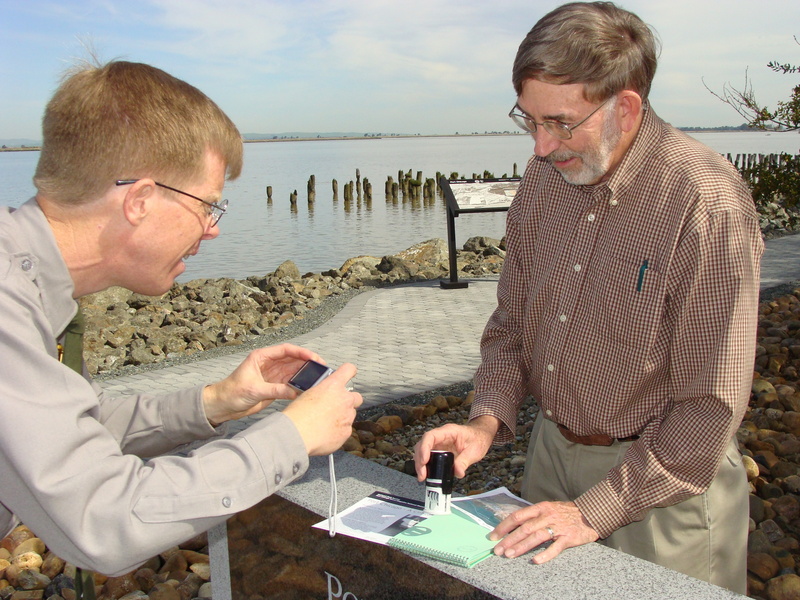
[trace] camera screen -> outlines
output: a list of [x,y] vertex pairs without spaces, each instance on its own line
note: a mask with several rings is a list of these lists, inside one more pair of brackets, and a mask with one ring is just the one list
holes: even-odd
[[320,378],[328,373],[329,368],[319,363],[312,361],[308,361],[291,379],[289,383],[300,390],[306,391],[316,384]]

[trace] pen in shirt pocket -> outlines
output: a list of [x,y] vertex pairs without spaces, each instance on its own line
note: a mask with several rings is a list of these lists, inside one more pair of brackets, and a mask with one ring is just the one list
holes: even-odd
[[638,273],[638,277],[636,289],[637,292],[641,292],[643,287],[644,279],[647,268],[648,270],[649,263],[647,259],[645,259],[639,269]]

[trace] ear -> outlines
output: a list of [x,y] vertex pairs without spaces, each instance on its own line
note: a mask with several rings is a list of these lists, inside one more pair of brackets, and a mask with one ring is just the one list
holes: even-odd
[[642,115],[642,100],[637,92],[630,90],[623,90],[620,94],[617,103],[616,110],[622,131],[627,133],[633,130],[637,127]]
[[156,199],[156,185],[152,179],[140,179],[132,184],[124,187],[125,191],[121,206],[125,219],[133,226],[138,226],[153,210]]

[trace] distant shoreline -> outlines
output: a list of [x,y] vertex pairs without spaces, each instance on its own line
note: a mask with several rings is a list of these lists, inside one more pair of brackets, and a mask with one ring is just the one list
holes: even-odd
[[[412,134],[345,136],[307,137],[285,137],[275,138],[243,139],[243,143],[291,142],[304,141],[345,141],[418,138],[449,138],[472,137],[493,137],[528,136],[523,132],[492,132],[488,133],[456,134]],[[684,133],[764,133],[763,131],[722,128],[678,128]],[[0,152],[12,152],[41,151],[41,146],[32,146],[12,147],[0,147]]]
[[525,136],[525,133],[497,132],[499,133],[469,134],[401,134],[381,136],[343,136],[321,137],[297,137],[275,138],[251,139],[243,139],[243,143],[280,142],[305,141],[338,141],[343,140],[347,141],[366,140],[395,139],[422,138],[443,138],[466,137],[492,137],[515,136]]

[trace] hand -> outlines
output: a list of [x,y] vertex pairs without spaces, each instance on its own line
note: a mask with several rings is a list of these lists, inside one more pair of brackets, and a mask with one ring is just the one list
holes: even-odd
[[[532,562],[541,564],[554,558],[564,549],[596,541],[599,537],[597,533],[590,525],[574,502],[542,502],[516,511],[501,522],[490,534],[490,539],[495,540],[503,539],[494,547],[495,555],[511,558],[522,554],[552,539],[553,543],[547,548],[533,557]],[[548,526],[552,530],[553,535],[547,530]]]
[[304,442],[309,455],[326,455],[339,449],[350,436],[352,432],[352,424],[356,416],[356,409],[363,401],[361,395],[346,389],[347,384],[357,373],[354,365],[346,363],[315,386],[298,396],[283,412],[296,426]]
[[203,399],[206,416],[213,426],[227,421],[237,419],[254,414],[262,410],[278,398],[294,399],[298,393],[286,383],[297,370],[308,360],[323,362],[317,354],[309,350],[290,344],[280,345],[258,349],[250,353],[240,365],[226,379],[206,387],[203,392]]
[[455,455],[454,468],[454,473],[457,478],[463,478],[468,467],[484,457],[491,445],[500,425],[500,421],[494,417],[488,416],[481,416],[471,421],[466,425],[448,424],[425,433],[415,447],[414,458],[418,481],[424,481],[427,474],[427,463],[430,457],[430,450],[452,451]]

